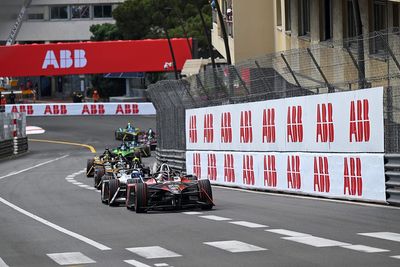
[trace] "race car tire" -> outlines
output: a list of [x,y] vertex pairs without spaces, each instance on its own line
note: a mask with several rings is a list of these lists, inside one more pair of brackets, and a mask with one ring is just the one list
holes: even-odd
[[101,187],[101,180],[104,175],[105,171],[103,167],[98,167],[100,168],[96,168],[94,174],[94,187],[99,190]]
[[115,131],[114,134],[116,140],[120,140],[119,136],[119,132],[117,131]]
[[103,204],[108,204],[108,199],[109,199],[108,195],[109,193],[109,188],[108,190],[109,183],[107,182],[103,182],[106,180],[110,180],[105,177],[102,178],[101,187],[101,200]]
[[114,179],[110,179],[112,180],[109,180],[108,191],[109,189],[108,200],[108,205],[111,206],[115,206],[116,204],[111,202],[111,201],[118,189],[118,180]]
[[145,207],[147,206],[147,184],[145,183],[138,183],[135,187],[135,209],[136,213],[144,213],[148,211],[143,207]]
[[93,177],[94,171],[94,159],[89,159],[87,160],[86,175],[88,177]]
[[203,180],[198,180],[199,198],[200,201],[207,204],[201,204],[201,209],[205,210],[209,210],[212,209],[213,205],[213,199],[211,185],[209,180],[207,179],[201,179]]

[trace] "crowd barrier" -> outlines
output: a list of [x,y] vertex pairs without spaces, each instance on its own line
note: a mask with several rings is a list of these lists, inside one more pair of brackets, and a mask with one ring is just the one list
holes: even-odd
[[26,115],[23,113],[0,113],[0,158],[5,158],[10,156],[24,153],[28,151],[28,142],[26,134]]
[[28,104],[6,105],[6,113],[17,113],[19,112],[24,113],[28,116],[68,116],[83,115],[83,116],[92,115],[155,115],[156,111],[152,103],[63,103],[61,104],[50,103],[46,104]]
[[264,101],[211,107],[186,110],[186,164],[187,172],[209,180],[215,184],[253,189],[259,189],[325,197],[377,202],[387,202],[385,179],[384,155],[383,88],[372,88],[363,90]]

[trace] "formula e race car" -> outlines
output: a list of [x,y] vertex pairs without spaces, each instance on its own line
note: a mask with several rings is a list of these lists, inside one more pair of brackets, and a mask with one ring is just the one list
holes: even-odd
[[214,205],[211,185],[208,179],[199,179],[195,176],[191,175],[180,175],[172,171],[167,164],[162,164],[157,173],[153,174],[152,178],[136,180],[134,183],[128,183],[126,190],[126,207],[139,213],[143,213],[150,210],[169,209],[177,209],[200,208],[206,210],[212,209]]
[[128,125],[124,128],[118,128],[117,131],[116,129],[114,134],[116,140],[133,141],[138,141],[138,134],[140,131],[140,129],[132,126],[129,122]]
[[146,144],[139,144],[134,141],[130,141],[132,142],[124,142],[119,146],[117,148],[113,149],[113,153],[117,155],[120,155],[127,158],[127,159],[131,160],[136,157],[150,157],[151,153],[150,146]]
[[86,172],[86,176],[89,177],[93,177],[95,173],[95,170],[96,166],[104,166],[104,163],[107,162],[115,162],[115,156],[107,147],[103,153],[103,154],[99,156],[94,156],[96,157],[87,160]]

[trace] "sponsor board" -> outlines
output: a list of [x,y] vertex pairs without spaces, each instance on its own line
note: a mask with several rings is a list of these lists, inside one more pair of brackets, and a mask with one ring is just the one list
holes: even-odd
[[386,202],[384,168],[384,154],[368,154],[360,153],[350,154],[328,153],[300,153],[296,152],[290,153],[271,152],[259,153],[250,152],[186,151],[186,167],[188,174],[194,174],[201,178],[208,178],[214,184],[237,187],[313,195],[322,197],[381,202]]
[[152,103],[66,103],[60,104],[51,103],[47,104],[28,104],[6,105],[6,113],[17,113],[19,112],[24,113],[28,116],[63,116],[86,115],[155,115],[156,111]]
[[383,88],[377,88],[368,89],[338,93],[273,100],[249,103],[219,106],[186,110],[186,130],[187,150],[242,151],[270,151],[327,152],[351,152],[384,153],[383,116]]

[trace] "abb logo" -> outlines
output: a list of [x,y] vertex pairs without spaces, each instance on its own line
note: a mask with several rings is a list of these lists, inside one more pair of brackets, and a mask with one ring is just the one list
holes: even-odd
[[253,139],[252,128],[252,115],[251,111],[243,111],[241,112],[240,125],[240,143],[252,143]]
[[300,106],[294,106],[290,107],[289,105],[287,115],[287,142],[303,142],[303,134],[302,115],[302,107]]
[[316,142],[333,142],[334,140],[334,133],[333,114],[333,110],[332,103],[327,103],[329,104],[318,104],[317,107],[317,119],[316,138]]
[[216,181],[217,179],[217,174],[216,159],[216,155],[214,154],[208,154],[208,170],[207,177],[209,180],[213,180]]
[[255,184],[254,167],[254,163],[253,156],[249,155],[243,155],[243,183],[247,185],[253,185]]
[[17,112],[26,113],[27,115],[31,115],[34,114],[33,106],[31,105],[20,105],[19,108],[19,110],[17,106],[12,106],[11,111],[13,113],[19,113]]
[[354,195],[362,196],[362,189],[363,185],[362,180],[362,175],[361,170],[362,172],[361,159],[359,158],[351,158],[353,157],[347,158],[345,156],[344,161],[344,194],[347,195],[356,196]]
[[221,115],[221,142],[224,143],[232,143],[232,134],[231,117],[231,113],[229,112],[223,112]]
[[204,143],[212,143],[214,139],[213,119],[213,114],[205,114],[204,117]]
[[277,185],[277,180],[276,163],[276,159],[274,155],[265,155],[264,158],[264,185],[270,187],[276,187]]
[[81,114],[84,115],[86,114],[91,115],[101,115],[105,114],[105,112],[104,105],[101,104],[97,105],[93,104],[91,105],[85,105],[83,106]]
[[287,175],[288,189],[301,189],[301,183],[300,164],[300,157],[298,156],[288,156],[287,159]]
[[68,113],[66,106],[67,105],[46,105],[44,112],[44,115],[50,114],[51,115],[64,115]]
[[53,66],[54,69],[68,69],[72,67],[77,68],[84,68],[87,64],[86,54],[85,50],[79,49],[75,50],[73,50],[74,57],[72,59],[72,51],[70,50],[60,50],[59,58],[59,62],[55,56],[55,52],[52,50],[47,51],[45,58],[43,62],[42,69],[48,69],[49,66]]
[[370,130],[369,107],[369,101],[366,99],[363,100],[351,101],[350,110],[350,142],[353,142],[353,137],[356,142],[369,142],[370,138]]
[[200,153],[194,153],[193,156],[193,172],[196,176],[200,178],[201,176],[201,160]]
[[276,139],[276,135],[275,118],[275,110],[276,109],[273,108],[269,109],[264,109],[263,114],[263,121],[262,138],[262,142],[265,143],[265,142],[270,143],[275,143]]
[[314,191],[317,192],[324,192],[329,193],[330,191],[330,180],[329,173],[328,158],[326,157],[314,157]]
[[118,104],[115,114],[129,115],[130,114],[138,114],[139,112],[139,106],[136,104]]
[[192,143],[197,143],[197,119],[196,115],[192,115],[191,117],[190,115],[189,130],[189,142]]
[[235,182],[235,178],[234,163],[234,158],[232,154],[227,154],[225,155],[224,156],[224,181],[227,182]]

